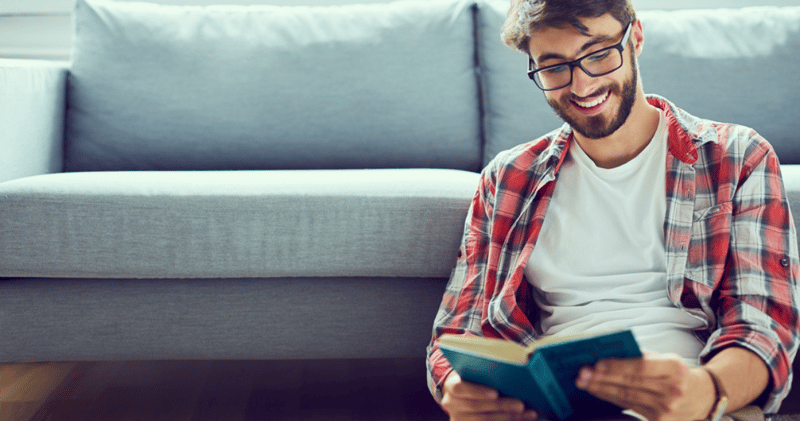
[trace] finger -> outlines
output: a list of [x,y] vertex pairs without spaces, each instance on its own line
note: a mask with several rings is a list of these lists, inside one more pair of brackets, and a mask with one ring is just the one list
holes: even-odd
[[580,371],[576,382],[580,388],[592,383],[599,385],[613,385],[626,388],[632,388],[646,390],[656,394],[662,394],[673,395],[680,391],[679,384],[680,379],[665,377],[648,377],[637,374],[633,374],[616,372],[603,374],[589,368],[585,368]]
[[637,373],[631,373],[623,371],[615,371],[604,373],[588,368],[584,368],[580,372],[576,381],[577,387],[585,386],[590,383],[594,383],[597,385],[611,385],[623,388],[639,389],[653,394],[663,398],[671,398],[683,396],[685,389],[685,377],[682,372],[668,375],[655,376],[651,373],[650,375]]
[[497,390],[484,385],[469,382],[462,380],[456,372],[452,372],[445,381],[443,390],[450,393],[455,397],[463,399],[496,399],[500,396]]
[[532,410],[525,411],[525,405],[521,400],[509,397],[500,397],[497,390],[486,386],[465,381],[455,372],[451,372],[445,380],[443,387],[443,397],[441,403],[442,407],[451,415],[451,419],[478,419],[485,420],[490,419],[513,419],[530,420],[538,418],[536,412]]
[[659,419],[660,414],[666,414],[673,413],[676,409],[673,405],[678,402],[677,397],[662,394],[648,390],[611,384],[597,383],[591,383],[585,390],[598,398],[612,403],[624,408],[633,410],[647,417],[647,419]]
[[597,383],[590,383],[584,390],[597,397],[624,407],[632,408],[632,406],[642,406],[651,407],[659,404],[656,402],[660,401],[660,396],[648,390],[619,386],[620,385]]
[[656,378],[672,378],[682,376],[690,367],[676,356],[671,354],[646,353],[644,358],[604,359],[595,364],[595,371],[601,374],[605,374],[614,373],[629,376],[647,377]]
[[615,373],[602,374],[585,366],[579,373],[576,383],[576,387],[590,391],[598,391],[606,388],[609,390],[637,390],[648,395],[652,395],[660,399],[670,399],[679,397],[684,394],[684,390],[683,383],[681,378],[663,377],[645,377],[637,374]]
[[471,399],[482,400],[480,399],[495,400],[500,396],[497,390],[482,385],[466,382],[461,382],[452,386],[452,394],[457,397],[463,399]]

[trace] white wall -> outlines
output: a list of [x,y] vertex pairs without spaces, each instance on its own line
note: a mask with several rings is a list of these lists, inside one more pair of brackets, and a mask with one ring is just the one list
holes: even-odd
[[[633,0],[634,6],[638,9],[673,9],[696,8],[741,7],[763,5],[800,5],[800,0]],[[0,5],[0,15],[11,13],[69,13],[76,0],[1,0]],[[363,3],[376,3],[387,2],[391,0],[143,0],[166,4],[265,4],[288,5],[321,5]]]
[[[0,0],[0,58],[28,58],[58,60],[69,60],[72,28],[70,12],[76,0]],[[653,9],[668,9],[738,7],[775,5],[784,6],[788,5],[800,6],[800,0],[633,0],[633,4],[638,10]],[[265,4],[288,5],[331,5],[355,3],[374,3],[387,2],[391,0],[146,0],[166,4]]]

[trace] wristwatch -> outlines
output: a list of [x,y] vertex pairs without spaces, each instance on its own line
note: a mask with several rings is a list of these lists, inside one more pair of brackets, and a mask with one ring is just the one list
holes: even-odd
[[715,402],[709,414],[706,418],[707,421],[719,421],[724,414],[728,404],[728,397],[719,379],[713,371],[704,366],[702,368],[709,374],[714,384],[715,390]]

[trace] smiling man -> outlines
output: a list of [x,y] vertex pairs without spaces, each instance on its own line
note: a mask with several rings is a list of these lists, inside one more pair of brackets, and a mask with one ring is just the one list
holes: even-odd
[[[517,400],[500,396],[496,390],[462,381],[440,353],[437,337],[445,333],[496,337],[527,344],[541,337],[630,328],[646,354],[642,359],[607,360],[583,369],[575,384],[593,395],[652,420],[718,419],[723,413],[754,414],[776,412],[789,389],[792,362],[800,340],[800,316],[798,312],[798,255],[795,229],[782,184],[778,160],[771,146],[751,128],[709,121],[690,115],[663,98],[644,94],[636,62],[644,47],[644,33],[629,0],[513,0],[503,31],[505,43],[529,56],[528,75],[567,126],[498,155],[484,170],[467,218],[457,264],[443,297],[428,352],[429,385],[434,396],[453,420],[535,419],[537,415]],[[579,418],[610,415],[587,409]]]

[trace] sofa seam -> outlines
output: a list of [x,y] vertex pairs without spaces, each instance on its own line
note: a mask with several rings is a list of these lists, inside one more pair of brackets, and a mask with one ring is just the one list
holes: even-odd
[[472,2],[471,8],[473,21],[473,43],[474,47],[473,60],[473,71],[475,76],[477,91],[478,118],[479,142],[479,159],[477,171],[480,172],[484,166],[487,140],[486,125],[485,83],[483,75],[483,69],[481,57],[481,47],[480,43],[481,39],[480,20],[479,14],[480,12],[480,6],[478,2]]

